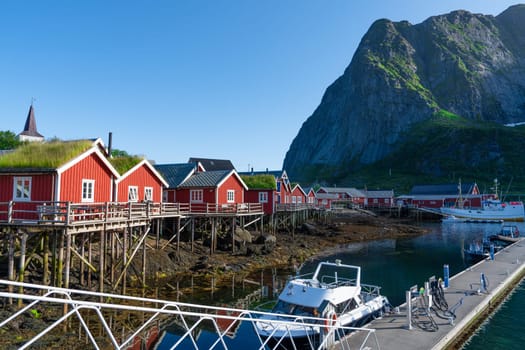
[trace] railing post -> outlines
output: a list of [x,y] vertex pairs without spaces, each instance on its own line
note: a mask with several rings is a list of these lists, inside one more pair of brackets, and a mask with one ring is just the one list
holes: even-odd
[[71,209],[71,202],[68,201],[66,204],[66,216],[65,214],[66,221],[66,225],[69,225],[71,221],[70,218],[71,214],[72,216]]
[[9,201],[8,206],[8,223],[12,223],[13,209],[14,203],[13,201]]

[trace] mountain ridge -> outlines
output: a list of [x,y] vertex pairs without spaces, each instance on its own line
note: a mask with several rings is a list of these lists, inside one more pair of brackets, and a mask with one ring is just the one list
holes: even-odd
[[505,124],[525,121],[525,16],[525,4],[510,7],[497,16],[474,14],[464,10],[457,10],[444,15],[433,16],[420,23],[413,25],[406,21],[395,22],[385,19],[376,20],[364,36],[344,73],[327,88],[319,105],[303,124],[290,146],[282,166],[292,178],[305,182],[311,182],[322,177],[341,178],[379,161],[397,151],[413,126],[439,115],[456,115],[475,122]]

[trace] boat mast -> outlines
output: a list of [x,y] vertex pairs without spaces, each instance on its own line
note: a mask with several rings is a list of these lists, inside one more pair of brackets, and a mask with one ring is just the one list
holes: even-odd
[[459,197],[458,195],[457,204],[456,206],[459,208],[463,208],[463,205],[462,190],[461,178],[459,178],[458,191]]
[[495,195],[495,199],[498,199],[499,198],[498,193],[498,181],[496,177],[494,180],[494,187],[492,188],[494,191]]

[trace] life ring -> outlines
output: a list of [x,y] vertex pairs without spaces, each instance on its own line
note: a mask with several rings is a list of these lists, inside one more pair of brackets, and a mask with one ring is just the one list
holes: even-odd
[[337,320],[337,315],[334,313],[332,313],[330,317],[329,315],[325,320],[325,328],[324,326],[325,333],[328,333],[332,327],[336,324]]

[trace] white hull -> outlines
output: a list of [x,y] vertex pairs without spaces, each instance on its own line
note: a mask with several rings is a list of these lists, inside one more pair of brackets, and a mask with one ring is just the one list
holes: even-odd
[[452,216],[458,218],[483,221],[484,220],[493,220],[516,221],[524,221],[525,217],[524,208],[522,202],[515,202],[512,204],[507,204],[504,206],[492,208],[481,208],[477,209],[473,208],[467,209],[451,207],[452,208],[441,208],[440,210],[443,215]]

